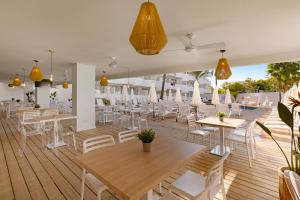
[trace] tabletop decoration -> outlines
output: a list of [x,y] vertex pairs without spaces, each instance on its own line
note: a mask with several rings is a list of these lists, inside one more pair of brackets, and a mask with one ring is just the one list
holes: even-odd
[[217,115],[218,116],[220,121],[223,122],[224,120],[225,113],[223,112],[218,112]]
[[138,138],[143,142],[143,151],[146,152],[150,152],[151,150],[151,144],[155,137],[156,133],[151,129],[144,129],[146,130],[142,130],[140,134],[138,134]]

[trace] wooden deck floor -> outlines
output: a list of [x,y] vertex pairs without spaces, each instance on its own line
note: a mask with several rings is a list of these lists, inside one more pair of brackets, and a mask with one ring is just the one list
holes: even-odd
[[[92,136],[103,134],[110,134],[115,136],[118,131],[116,127],[111,125],[99,126],[94,130],[87,131],[77,134],[77,143],[79,147],[78,153],[71,147],[62,147],[56,150],[46,150],[41,147],[41,138],[38,136],[31,136],[27,141],[27,146],[23,157],[19,156],[20,141],[21,139],[20,135],[16,129],[16,121],[11,119],[6,122],[4,118],[0,117],[0,200],[18,199],[16,200],[33,199],[39,200],[48,199],[80,199],[80,186],[82,170],[74,161],[74,157],[80,154],[82,141]],[[249,167],[246,152],[242,146],[232,153],[224,165],[225,184],[228,199],[244,200],[249,199],[253,200],[266,199],[278,199],[278,182],[277,171],[278,167],[286,165],[279,151],[270,139],[263,137],[257,143],[257,158],[252,168]],[[165,193],[168,185],[187,169],[199,172],[205,173],[212,164],[220,158],[209,154],[208,151],[198,156],[184,168],[180,170],[163,182]],[[150,122],[151,127],[156,130],[159,134],[164,134],[184,140],[186,132],[183,123],[176,125],[173,119],[161,121],[154,121]],[[96,199],[95,193],[86,185],[85,199]],[[105,191],[103,195],[104,200],[116,199],[109,191]],[[287,150],[288,142],[281,142]],[[221,199],[220,194],[216,198]]]

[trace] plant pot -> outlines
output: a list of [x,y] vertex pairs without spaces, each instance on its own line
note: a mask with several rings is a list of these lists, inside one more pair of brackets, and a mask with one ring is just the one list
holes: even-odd
[[151,150],[151,143],[143,143],[143,152],[150,152]]
[[224,121],[224,117],[219,117],[219,119],[222,123]]
[[292,198],[290,192],[284,179],[284,171],[290,169],[287,167],[282,167],[278,169],[279,181],[279,194],[280,200],[292,200]]

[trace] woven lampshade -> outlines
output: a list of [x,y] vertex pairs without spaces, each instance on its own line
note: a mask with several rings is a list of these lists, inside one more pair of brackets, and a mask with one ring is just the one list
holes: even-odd
[[104,75],[103,74],[100,78],[100,86],[107,86],[108,84],[108,78]]
[[216,79],[221,80],[225,80],[229,78],[232,74],[229,63],[228,63],[227,59],[223,57],[223,53],[225,53],[225,50],[220,50],[221,54],[222,52],[222,57],[220,58],[217,66],[215,71],[215,75]]
[[68,88],[68,83],[69,82],[65,81],[63,83],[63,88],[66,89]]
[[38,61],[36,60],[33,61],[37,64],[34,66],[33,67],[29,75],[29,78],[33,81],[40,81],[44,78],[43,77],[42,73],[40,69],[37,65]]
[[20,86],[22,83],[22,81],[19,75],[17,74],[14,79],[13,81],[13,85],[16,86]]
[[132,31],[130,38],[129,37],[130,42],[137,52],[144,55],[153,55],[158,54],[161,50],[167,43],[167,38],[158,13],[154,4],[150,2],[144,2],[141,6],[139,13]]

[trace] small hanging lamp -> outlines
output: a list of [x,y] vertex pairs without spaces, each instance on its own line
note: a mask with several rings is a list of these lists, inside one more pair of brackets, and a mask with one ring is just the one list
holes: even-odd
[[65,74],[64,81],[62,86],[63,86],[64,89],[68,89],[67,75],[67,71],[66,69]]
[[33,81],[40,81],[44,78],[43,77],[42,73],[39,67],[38,66],[38,60],[32,60],[36,63],[35,64],[32,69],[29,75],[29,78]]
[[165,33],[164,29],[154,3],[147,1],[149,2],[145,2],[141,5],[140,10],[138,15],[129,40],[130,42],[137,52],[143,55],[154,55],[159,53],[164,47],[167,43],[167,37]]
[[13,80],[13,84],[12,82],[13,86],[20,86],[22,83],[22,81],[19,75],[17,73],[14,79]]
[[52,50],[48,50],[50,54],[50,60],[51,72],[49,78],[50,81],[53,82],[53,65],[52,67],[53,61],[53,55],[54,51]]
[[106,75],[105,74],[107,72],[103,71],[104,74],[103,74],[100,78],[100,86],[107,86],[108,84],[108,79]]
[[222,55],[222,57],[219,59],[218,64],[215,71],[215,76],[217,80],[225,80],[229,78],[232,74],[230,67],[230,66],[227,59],[223,57],[223,55],[226,51],[227,50],[220,50],[220,51]]

